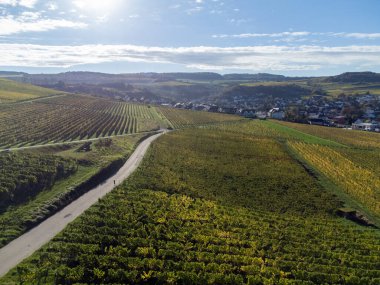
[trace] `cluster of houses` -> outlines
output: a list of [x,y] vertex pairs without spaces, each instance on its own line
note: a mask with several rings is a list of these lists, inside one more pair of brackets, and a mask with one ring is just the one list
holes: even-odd
[[367,94],[368,95],[344,96],[340,96],[334,99],[318,95],[303,99],[278,99],[274,100],[268,104],[268,102],[255,102],[255,105],[248,106],[246,103],[240,104],[229,103],[222,106],[208,103],[187,103],[165,104],[164,105],[176,108],[211,112],[215,112],[240,115],[249,118],[255,118],[264,119],[269,118],[273,119],[295,121],[315,125],[330,126],[380,132],[380,96]]

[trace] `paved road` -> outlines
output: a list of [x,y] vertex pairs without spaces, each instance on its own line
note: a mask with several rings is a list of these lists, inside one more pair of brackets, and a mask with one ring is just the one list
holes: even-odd
[[37,250],[49,241],[66,227],[71,222],[99,200],[98,199],[104,196],[125,180],[138,167],[142,160],[151,143],[163,133],[159,133],[144,140],[139,145],[121,169],[112,177],[102,184],[82,196],[70,204],[59,212],[43,222],[39,225],[7,245],[0,250],[0,277],[5,275],[8,271],[16,266],[23,260],[31,255]]
[[79,140],[61,142],[53,143],[49,143],[38,145],[34,145],[22,147],[17,147],[4,149],[0,149],[0,152],[6,152],[31,149],[60,145],[75,144],[94,141],[110,138],[121,137],[123,137],[136,135],[143,134],[155,133],[159,131],[147,131],[145,132],[141,132],[133,133],[118,135],[108,136],[95,138]]

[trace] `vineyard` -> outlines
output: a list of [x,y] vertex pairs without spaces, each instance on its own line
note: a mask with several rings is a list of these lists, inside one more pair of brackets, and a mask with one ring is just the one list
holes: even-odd
[[161,107],[159,108],[162,113],[170,122],[174,128],[180,128],[212,124],[231,121],[237,121],[241,120],[241,117],[237,116],[217,113],[186,110],[170,108]]
[[331,213],[340,203],[331,195],[321,190],[314,179],[306,173],[304,169],[289,156],[281,144],[272,139],[260,138],[218,130],[207,129],[192,129],[188,131],[176,132],[160,139],[160,143],[152,146],[153,155],[145,159],[144,175],[140,175],[139,187],[146,189],[154,189],[167,192],[171,194],[183,194],[215,201],[227,205],[243,206],[257,210],[264,210],[281,213],[296,213],[304,215],[310,215]]
[[268,138],[285,141],[286,140],[295,140],[313,144],[326,145],[330,146],[345,147],[337,142],[311,135],[286,126],[281,125],[271,121],[267,121],[249,120],[251,121],[240,122],[225,124],[221,124],[213,126],[208,126],[208,128],[218,129],[235,133],[241,133],[241,134],[264,138]]
[[378,174],[355,164],[338,152],[328,147],[314,145],[310,145],[303,143],[290,143],[291,147],[295,149],[299,153],[312,165],[322,172],[333,181],[339,185],[346,192],[371,210],[380,217],[380,178]]
[[[256,136],[247,125],[236,131],[229,131],[232,125],[184,130],[165,135],[155,142],[139,170],[128,180],[69,226],[51,242],[8,274],[1,282],[5,284],[243,284],[362,284],[376,285],[380,283],[380,233],[378,229],[363,227],[336,216],[335,211],[342,204],[332,193],[320,187],[316,178],[290,156],[282,138],[271,137],[274,129],[262,122],[251,122],[253,128],[259,126],[263,132]],[[288,138],[291,144],[302,147],[307,146],[298,139]],[[327,149],[326,145],[307,144],[308,147]]]
[[115,164],[121,164],[131,152],[138,141],[142,138],[143,134],[116,137],[78,144],[47,146],[40,148],[7,153],[0,153],[0,176],[1,200],[4,207],[0,208],[0,248],[5,245],[62,208],[80,195],[92,188],[94,184],[99,183],[104,179]]
[[9,153],[10,154],[0,154],[0,211],[11,205],[16,205],[26,201],[40,192],[50,188],[57,180],[65,178],[76,172],[77,168],[75,161],[54,156],[47,156],[41,155],[37,156],[26,154],[21,155]]
[[8,148],[14,146],[32,145],[95,138],[147,131],[159,129],[163,122],[160,114],[153,107],[123,103],[83,96],[71,95],[57,97],[21,104],[4,106],[0,107],[0,134],[1,132],[0,148]]
[[10,80],[0,78],[0,105],[6,103],[11,103],[19,101],[29,100],[53,95],[60,93],[59,91],[48,89],[27,84],[20,83]]
[[298,130],[302,132],[333,141],[343,144],[355,147],[368,148],[380,148],[380,134],[376,133],[342,129],[326,127],[293,123],[281,121],[277,121],[276,123]]

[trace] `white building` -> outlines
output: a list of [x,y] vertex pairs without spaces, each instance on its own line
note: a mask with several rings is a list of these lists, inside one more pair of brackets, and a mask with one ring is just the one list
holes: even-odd
[[284,111],[280,111],[280,109],[278,108],[275,108],[271,109],[268,113],[268,117],[274,119],[283,120],[285,117],[285,113]]
[[374,131],[380,127],[378,123],[374,122],[372,122],[366,123],[359,119],[352,124],[352,129],[361,130],[370,131]]

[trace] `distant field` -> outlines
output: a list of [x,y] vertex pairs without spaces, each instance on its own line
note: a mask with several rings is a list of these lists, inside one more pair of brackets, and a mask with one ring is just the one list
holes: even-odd
[[205,112],[186,110],[176,109],[172,108],[160,107],[159,109],[163,115],[167,118],[174,128],[180,128],[217,123],[232,121],[238,121],[243,119],[239,116],[233,115],[221,114],[219,113]]
[[276,121],[276,123],[311,135],[351,146],[357,147],[372,148],[380,148],[380,134],[368,132],[352,130],[334,128],[318,126],[302,124],[293,123],[282,121]]
[[269,138],[273,139],[282,140],[294,140],[301,141],[309,143],[341,147],[345,146],[336,142],[316,136],[285,126],[275,123],[277,122],[269,121],[248,120],[244,122],[239,122],[227,124],[223,124],[215,127],[215,128],[220,129],[231,132],[238,133],[247,134],[257,137]]
[[[242,83],[239,85],[246,86],[287,86],[292,85],[296,82],[291,81],[289,82],[282,82],[268,81],[264,81],[266,82],[262,82],[246,83]],[[298,85],[298,82],[297,83]]]
[[162,116],[154,107],[118,102],[86,96],[74,95],[67,95],[58,97],[50,98],[40,101],[30,102],[14,105],[0,106],[0,148],[7,148],[13,146],[24,145],[45,144],[51,142],[60,142],[103,137],[155,130],[166,125]]
[[335,83],[330,83],[324,82],[319,85],[323,88],[323,89],[327,91],[327,94],[333,97],[336,97],[341,94],[344,93],[348,95],[353,95],[357,94],[362,95],[366,94],[368,91],[372,94],[376,95],[380,95],[380,88],[379,84],[365,83],[367,84],[359,84]]
[[331,146],[300,142],[300,138],[270,137],[277,131],[264,122],[255,122],[236,124],[181,130],[162,136],[155,142],[139,170],[120,187],[108,195],[68,227],[51,242],[8,274],[1,282],[5,284],[21,283],[30,284],[235,284],[360,284],[378,285],[380,281],[380,230],[360,226],[336,216],[335,211],[342,203],[327,189],[321,188],[319,181],[304,168],[287,150],[286,141],[324,148]]
[[28,84],[25,84],[2,78],[0,78],[0,103],[8,103],[27,100],[54,95],[56,94],[63,93],[58,91],[44,88]]
[[[380,88],[379,84],[370,84],[372,83],[354,85],[356,84],[339,83],[317,82],[315,86],[325,91],[328,96],[335,97],[343,93],[347,95],[353,95],[357,94],[360,95],[364,95],[368,92],[374,95],[380,95]],[[251,82],[244,82],[239,85],[252,87],[259,86],[290,86],[294,84],[306,88],[312,88],[315,85],[312,84],[309,85],[307,80],[295,80],[291,81],[285,82],[280,82],[270,81],[250,83]]]

